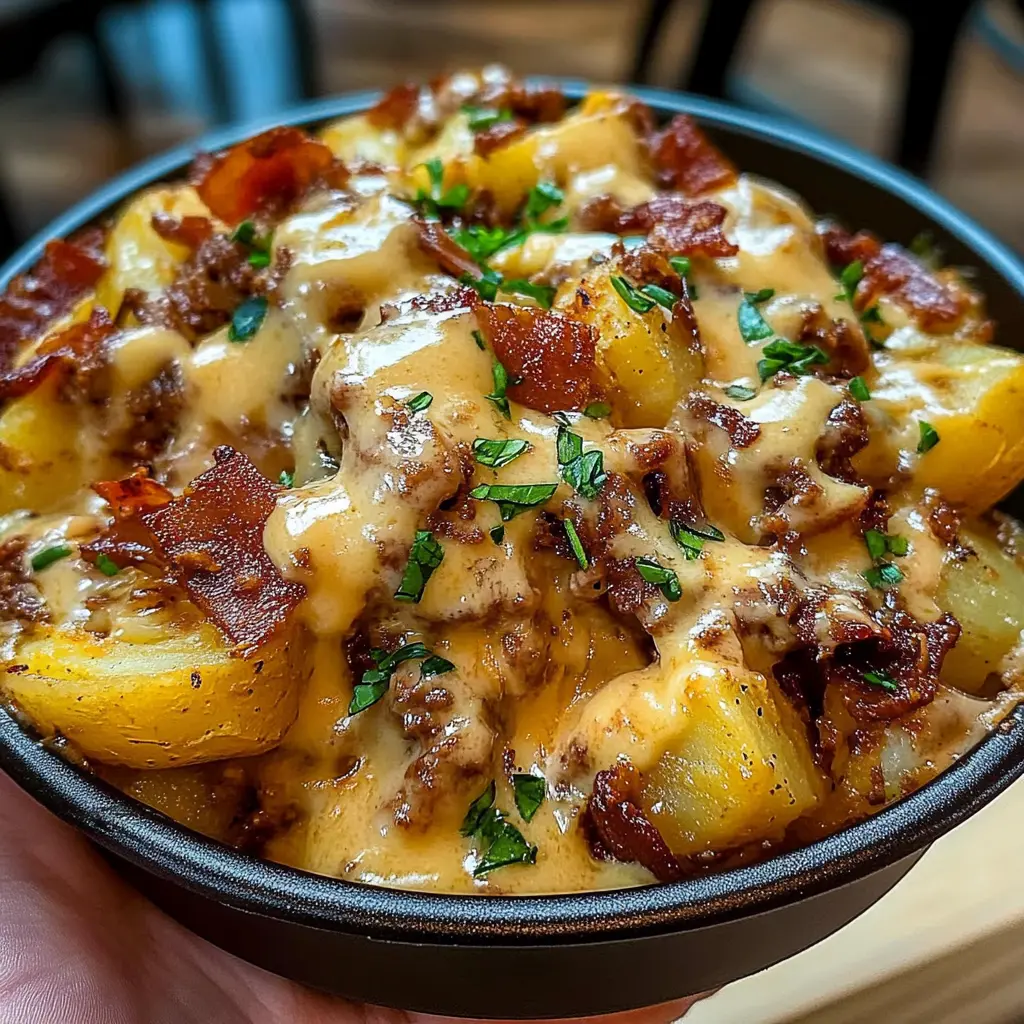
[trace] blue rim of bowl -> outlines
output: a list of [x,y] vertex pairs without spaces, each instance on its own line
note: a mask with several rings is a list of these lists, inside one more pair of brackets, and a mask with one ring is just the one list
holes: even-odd
[[[848,884],[907,858],[970,817],[1024,773],[1024,703],[1015,707],[987,737],[926,786],[865,820],[808,845],[741,868],[680,881],[626,889],[529,896],[480,896],[426,893],[359,883],[311,873],[249,856],[193,832],[128,797],[32,738],[9,713],[0,711],[0,767],[36,799],[105,848],[153,874],[237,909],[319,928],[345,931],[384,941],[460,945],[557,945],[619,940],[707,926],[768,911]],[[628,90],[661,114],[690,113],[708,125],[751,136],[815,158],[900,197],[982,257],[1024,299],[1024,266],[1012,251],[917,180],[856,149],[792,123],[748,112],[717,102],[656,89],[633,88]],[[362,92],[300,106],[274,119],[215,132],[150,160],[116,178],[54,222],[15,253],[0,275],[0,287],[37,259],[46,240],[65,235],[107,213],[139,188],[181,172],[197,151],[219,149],[274,124],[314,124],[363,110],[379,97],[379,92]],[[556,79],[574,99],[588,91],[585,82]]]

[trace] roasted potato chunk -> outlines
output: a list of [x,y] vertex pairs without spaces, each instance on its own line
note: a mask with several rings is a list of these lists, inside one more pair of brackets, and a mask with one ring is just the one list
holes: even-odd
[[181,634],[168,630],[159,639],[149,643],[130,643],[113,637],[99,638],[76,629],[40,629],[25,637],[3,677],[7,694],[41,731],[64,735],[89,759],[136,768],[166,768],[259,753],[274,747],[294,720],[303,676],[302,644],[286,635],[250,656],[237,657],[214,626],[202,623]]

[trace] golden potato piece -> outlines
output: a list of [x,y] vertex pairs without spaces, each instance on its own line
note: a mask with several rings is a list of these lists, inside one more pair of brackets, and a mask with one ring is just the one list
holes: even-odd
[[712,673],[692,674],[688,697],[689,724],[678,740],[645,778],[644,801],[651,821],[658,827],[673,852],[682,855],[733,847],[751,841],[778,838],[794,819],[814,809],[824,796],[825,784],[812,758],[802,722],[781,695],[757,672],[730,669]]
[[982,690],[992,674],[999,672],[1003,660],[1018,643],[1024,626],[1024,571],[1015,559],[1002,548],[992,526],[986,523],[976,522],[960,530],[961,541],[974,553],[963,559],[951,559],[944,568],[937,600],[940,606],[955,616],[962,628],[961,638],[945,659],[941,673],[943,681],[965,692],[975,694]]
[[107,309],[112,317],[117,317],[126,289],[133,288],[148,292],[165,288],[172,283],[177,269],[190,253],[186,247],[165,240],[152,228],[153,215],[164,214],[180,219],[186,216],[197,216],[213,219],[213,215],[191,186],[176,185],[156,188],[138,196],[126,208],[111,230],[106,243],[107,268],[96,288],[96,302]]
[[[865,406],[872,425],[872,442],[854,463],[875,479],[893,472],[899,463],[915,459],[912,477],[916,486],[937,488],[948,501],[978,513],[1001,499],[1024,475],[1024,356],[1006,349],[944,340],[922,354],[886,354],[875,356],[879,377],[871,386],[872,400]],[[930,423],[939,434],[940,442],[919,457],[915,455],[920,437],[920,422]]]
[[[274,747],[294,720],[303,674],[302,644],[285,636],[248,657],[236,657],[214,626],[204,623],[185,634],[170,635],[151,643],[129,643],[113,638],[100,639],[80,631],[45,629],[32,633],[21,643],[3,678],[7,693],[42,732],[63,734],[89,759],[136,768],[164,768],[259,753]],[[10,672],[11,663],[25,668]]]
[[[698,384],[703,374],[703,361],[699,352],[686,342],[682,330],[674,324],[668,311],[657,305],[644,314],[634,311],[614,289],[610,279],[620,272],[616,260],[597,266],[573,287],[572,281],[561,290],[556,306],[571,311],[573,316],[592,325],[598,333],[597,361],[601,388],[607,392],[616,426],[630,427],[664,427],[681,397]],[[579,293],[586,294],[586,300],[580,302]]]
[[365,115],[361,114],[342,119],[325,127],[320,134],[320,139],[332,152],[334,156],[346,163],[355,164],[363,162],[389,167],[400,167],[405,163],[407,146],[401,133],[391,128],[382,129],[373,125]]

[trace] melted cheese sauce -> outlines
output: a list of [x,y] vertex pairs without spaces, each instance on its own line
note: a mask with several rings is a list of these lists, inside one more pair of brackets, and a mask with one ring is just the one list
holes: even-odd
[[[954,555],[931,528],[925,488],[955,489],[957,477],[942,455],[971,430],[991,436],[984,488],[968,511],[979,511],[1024,473],[1020,431],[1001,409],[1024,381],[1021,357],[958,335],[956,344],[924,334],[889,302],[881,307],[891,334],[865,374],[872,400],[863,403],[871,443],[853,460],[862,482],[840,480],[822,470],[818,455],[831,413],[849,394],[843,379],[800,376],[761,382],[758,364],[772,338],[796,340],[809,309],[862,330],[825,261],[812,219],[799,200],[778,186],[746,175],[709,197],[726,208],[725,235],[740,247],[735,257],[691,261],[700,344],[687,348],[668,310],[632,313],[607,283],[617,237],[593,232],[538,232],[494,255],[490,266],[505,275],[558,283],[558,308],[572,312],[582,292],[599,333],[597,374],[612,408],[611,420],[572,416],[571,427],[632,496],[628,525],[608,539],[608,558],[652,560],[679,580],[680,599],[648,590],[633,614],[614,614],[595,575],[537,543],[537,508],[508,521],[499,541],[487,534],[500,523],[496,504],[480,500],[462,526],[479,534],[470,544],[434,528],[444,556],[417,604],[394,602],[416,532],[473,484],[556,484],[543,510],[561,518],[571,502],[589,526],[598,523],[599,503],[583,499],[560,477],[555,419],[512,402],[508,419],[487,396],[495,387],[493,355],[478,346],[473,312],[416,310],[409,299],[453,286],[419,247],[408,196],[430,186],[423,164],[441,160],[445,187],[462,182],[489,191],[507,217],[539,180],[562,190],[557,214],[572,218],[585,202],[607,193],[629,207],[656,195],[634,132],[618,98],[597,93],[559,123],[536,127],[484,160],[462,113],[422,147],[359,116],[326,129],[322,138],[341,157],[384,164],[361,171],[343,192],[318,193],[274,228],[273,259],[287,269],[260,330],[240,344],[222,328],[193,345],[172,329],[135,325],[116,334],[108,350],[111,399],[100,409],[69,409],[43,389],[0,412],[0,482],[6,485],[0,536],[23,538],[26,557],[67,542],[73,553],[36,575],[52,623],[63,630],[104,629],[140,640],[150,626],[113,626],[96,609],[114,586],[77,557],[77,546],[104,524],[103,506],[86,485],[127,471],[113,439],[132,430],[133,397],[166,370],[181,382],[182,411],[154,469],[176,492],[210,465],[217,444],[238,446],[270,476],[294,472],[266,525],[263,543],[280,572],[308,588],[295,616],[306,657],[294,724],[268,753],[168,771],[105,770],[121,787],[199,829],[234,840],[230,796],[245,780],[273,823],[262,855],[309,870],[374,884],[460,892],[561,892],[649,883],[644,867],[593,858],[578,825],[596,773],[626,756],[648,778],[644,809],[680,855],[811,838],[877,808],[866,796],[877,768],[888,800],[923,783],[979,738],[1013,701],[1024,642],[999,653],[1006,694],[985,702],[943,686],[935,702],[903,720],[870,728],[874,754],[851,751],[843,734],[831,776],[813,761],[803,725],[776,683],[772,668],[797,641],[775,593],[823,594],[811,627],[826,649],[836,620],[866,623],[883,598],[863,577],[873,565],[856,522],[874,487],[885,488],[893,511],[887,531],[907,540],[898,599],[922,623],[942,615]],[[127,287],[158,293],[187,254],[151,231],[151,214],[207,215],[195,189],[169,186],[140,195],[123,213],[107,244],[111,265],[94,298],[115,312]],[[388,648],[419,640],[456,667],[436,680],[451,701],[426,739],[396,702],[418,680],[418,662],[397,670],[386,698],[364,712],[348,714],[359,673],[349,647],[357,640]],[[666,471],[700,493],[707,516],[725,535],[690,558],[642,496],[649,467],[638,453],[667,439],[677,446]],[[474,878],[483,845],[458,833],[468,806],[493,777],[497,804],[538,850],[536,861]],[[695,415],[687,399],[698,390],[759,429],[755,441],[739,447],[724,429]],[[508,768],[546,777],[547,797],[531,822],[517,818]],[[529,450],[498,470],[465,461],[476,438],[527,441]],[[746,343],[737,316],[743,292],[774,291],[759,307],[773,337]],[[787,549],[765,543],[766,522],[781,521],[800,542]],[[921,420],[936,425],[948,449],[917,452]],[[769,509],[765,497],[796,469],[804,486]],[[81,445],[37,428],[56,408]],[[40,480],[39,468],[67,464],[64,484]],[[426,412],[412,414],[405,403],[423,391],[432,397]],[[4,629],[4,656],[18,657],[18,632]],[[728,396],[730,384],[757,392],[751,399]],[[307,403],[300,381],[316,365]],[[841,732],[856,723],[833,707]]]

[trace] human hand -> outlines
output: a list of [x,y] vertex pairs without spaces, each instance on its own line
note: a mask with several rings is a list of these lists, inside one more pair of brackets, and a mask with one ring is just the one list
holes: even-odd
[[[80,835],[43,809],[0,772],[0,1020],[5,1024],[281,1024],[434,1024],[443,1018],[357,1004],[322,995],[243,962],[187,931],[120,879]],[[681,1017],[700,996],[641,1010],[593,1019],[601,1024],[661,1024]]]

